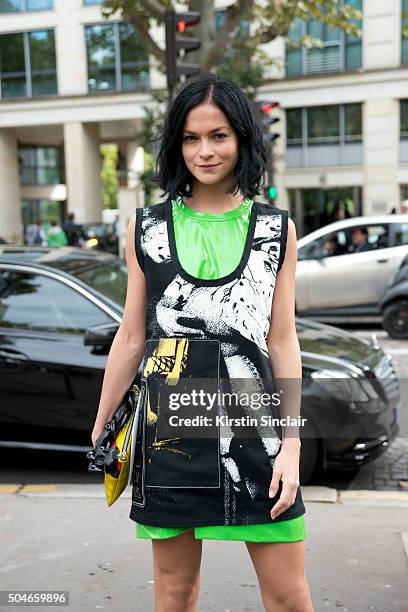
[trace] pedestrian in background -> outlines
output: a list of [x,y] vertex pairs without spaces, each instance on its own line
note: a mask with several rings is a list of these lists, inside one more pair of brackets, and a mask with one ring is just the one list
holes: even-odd
[[79,247],[79,243],[80,233],[78,225],[75,222],[75,217],[74,213],[69,213],[67,218],[63,224],[63,231],[65,232],[67,239],[69,246]]
[[49,227],[47,231],[47,242],[48,246],[53,247],[57,247],[66,246],[68,243],[68,241],[64,231],[62,229],[58,224],[56,220],[52,220]]
[[29,224],[26,229],[26,244],[30,246],[43,246],[47,245],[47,240],[45,232],[42,226],[41,220],[37,219],[32,223]]

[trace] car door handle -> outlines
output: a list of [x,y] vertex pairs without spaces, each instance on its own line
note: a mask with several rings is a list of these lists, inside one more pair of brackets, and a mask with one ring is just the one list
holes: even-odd
[[388,259],[379,259],[378,258],[377,263],[387,263],[388,261]]

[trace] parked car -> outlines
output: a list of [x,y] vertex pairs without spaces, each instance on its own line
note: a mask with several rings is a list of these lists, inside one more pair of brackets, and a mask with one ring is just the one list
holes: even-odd
[[382,325],[391,337],[399,339],[408,339],[408,254],[404,259],[381,299],[379,306],[383,315]]
[[[333,323],[350,322],[381,322],[382,314],[378,304],[380,298],[404,257],[408,252],[408,220],[407,215],[396,214],[379,216],[355,217],[331,223],[299,239],[298,244],[298,258],[296,280],[296,314],[320,321]],[[356,253],[350,253],[352,228],[366,227],[368,231],[368,242],[371,249]],[[329,256],[324,246],[330,238],[335,238],[337,242],[335,253]]]
[[[69,247],[54,249],[39,247],[4,247],[0,248],[0,392],[2,400],[0,411],[0,447],[60,451],[85,452],[91,448],[90,437],[97,411],[106,360],[113,339],[122,319],[126,291],[127,275],[125,262],[113,255]],[[303,430],[301,460],[301,480],[306,483],[316,466],[340,469],[359,467],[384,451],[398,433],[399,387],[391,357],[385,354],[375,342],[361,339],[345,331],[305,319],[297,318],[297,330],[301,349],[303,369],[302,416],[308,419],[308,429]],[[349,433],[327,437],[322,430],[324,423],[331,424],[335,431],[344,432],[345,424],[353,424]],[[358,392],[354,398],[350,394],[351,380]]]
[[102,250],[116,255],[118,254],[118,238],[113,229],[112,224],[100,222],[94,223],[87,223],[79,226],[81,237],[83,241],[83,248]]

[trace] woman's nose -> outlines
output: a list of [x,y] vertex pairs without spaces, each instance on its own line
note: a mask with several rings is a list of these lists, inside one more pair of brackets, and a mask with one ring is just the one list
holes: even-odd
[[201,143],[199,155],[203,157],[207,157],[213,154],[212,146],[210,142],[204,139]]

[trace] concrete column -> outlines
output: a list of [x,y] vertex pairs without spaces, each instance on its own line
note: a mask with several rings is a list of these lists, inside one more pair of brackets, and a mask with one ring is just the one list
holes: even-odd
[[398,174],[399,136],[399,101],[394,99],[366,100],[363,106],[363,120],[364,172],[363,215],[368,215],[389,213],[393,206],[397,205],[399,201]]
[[101,169],[101,162],[99,148],[99,123],[84,123],[76,122],[64,124],[65,167],[68,196],[68,212],[74,212],[78,223],[101,221],[103,204],[100,173]]
[[384,2],[380,0],[369,0],[364,2],[363,13],[362,37],[363,51],[363,66],[365,70],[369,70],[383,68],[397,68],[400,64],[401,42],[401,0],[388,0]]
[[82,0],[54,0],[55,11],[57,14],[58,24],[56,30],[56,57],[58,77],[58,87],[59,95],[65,96],[86,94],[88,91],[86,46],[84,30],[84,26],[81,19],[82,15],[83,5]]
[[8,242],[15,243],[23,243],[23,230],[21,206],[20,193],[20,180],[19,175],[18,152],[16,133],[14,128],[0,129],[0,182],[1,186],[0,193],[0,236]]

